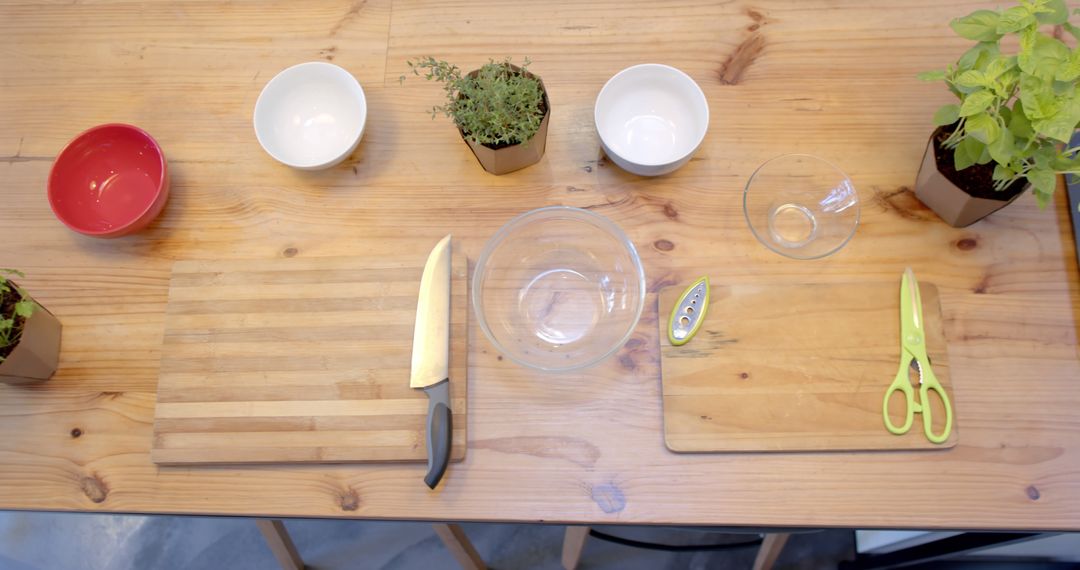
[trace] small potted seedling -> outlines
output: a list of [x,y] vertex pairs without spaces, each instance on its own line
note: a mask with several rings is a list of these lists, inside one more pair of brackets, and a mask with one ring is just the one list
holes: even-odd
[[537,163],[544,154],[550,111],[550,105],[542,80],[528,71],[529,59],[520,66],[513,65],[509,57],[500,63],[491,60],[480,68],[464,75],[457,66],[429,57],[407,62],[413,74],[442,83],[446,96],[446,103],[432,107],[432,118],[442,114],[452,119],[461,135],[485,170],[497,175],[508,173]]
[[60,347],[61,325],[55,316],[31,298],[27,292],[10,280],[10,276],[24,277],[21,272],[8,269],[0,269],[0,382],[11,384],[26,384],[48,379],[56,371]]
[[[1075,173],[1080,170],[1079,147],[1066,148],[1074,129],[1080,124],[1080,92],[1076,89],[1080,72],[1080,52],[1039,29],[1041,25],[1055,25],[1080,40],[1080,30],[1068,22],[1069,12],[1063,0],[1023,0],[1019,5],[1000,11],[980,10],[951,22],[952,29],[960,36],[978,42],[945,70],[920,74],[923,80],[943,80],[960,102],[942,106],[933,117],[938,128],[930,137],[916,184],[916,196],[953,227],[966,227],[1008,204],[1030,186],[1041,208],[1048,204],[1056,187],[1058,173]],[[1001,40],[1009,35],[1017,37],[1019,48],[1013,55],[1001,52]]]

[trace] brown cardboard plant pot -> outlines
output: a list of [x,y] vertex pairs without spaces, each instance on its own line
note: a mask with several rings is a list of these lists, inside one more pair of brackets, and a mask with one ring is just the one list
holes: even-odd
[[61,324],[55,316],[37,302],[30,317],[26,319],[19,342],[8,356],[0,365],[0,382],[11,384],[28,384],[43,381],[52,376],[57,368],[61,338]]
[[[533,78],[539,82],[543,97],[544,115],[538,130],[527,142],[495,148],[469,140],[464,132],[459,129],[462,137],[485,170],[496,175],[504,174],[521,169],[536,163],[542,158],[546,147],[546,139],[550,114],[550,104],[542,79],[526,71],[525,76]],[[519,66],[510,65],[511,69],[518,73],[523,73]],[[474,70],[467,75],[474,78],[480,70]]]
[[931,135],[926,148],[915,186],[915,196],[952,227],[964,227],[972,224],[1009,204],[1024,192],[1028,186],[1025,180],[1019,180],[1001,191],[994,191],[992,176],[993,162],[986,165],[973,165],[961,171],[956,171],[953,165],[954,160],[952,151],[944,148],[940,145],[949,135],[948,127],[940,127]]

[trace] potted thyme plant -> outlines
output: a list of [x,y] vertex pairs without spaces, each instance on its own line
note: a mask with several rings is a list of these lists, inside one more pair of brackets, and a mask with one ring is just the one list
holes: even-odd
[[520,67],[512,64],[510,58],[500,62],[491,60],[480,68],[464,75],[457,66],[428,57],[406,62],[413,74],[442,83],[446,96],[446,103],[432,107],[432,118],[442,114],[452,119],[461,135],[485,170],[497,175],[508,173],[538,162],[544,154],[550,113],[550,105],[542,80],[528,71],[528,58]]
[[[960,36],[978,42],[945,70],[922,73],[919,78],[932,81],[943,80],[959,101],[939,108],[933,118],[938,127],[930,137],[916,183],[916,196],[953,227],[966,227],[1008,204],[1030,186],[1041,208],[1048,204],[1056,187],[1058,173],[1078,173],[1080,166],[1076,148],[1065,148],[1080,120],[1080,94],[1077,90],[1077,80],[1080,76],[1080,53],[1055,37],[1040,30],[1040,26],[1053,24],[1080,40],[1080,30],[1068,22],[1069,12],[1063,0],[1021,0],[1020,5],[997,11],[979,10],[951,22],[952,29]],[[1017,53],[1004,53],[1001,47],[1002,39],[1014,35],[1019,41]]]
[[24,277],[22,273],[12,269],[0,269],[0,382],[11,384],[26,384],[48,379],[56,371],[60,347],[61,325],[53,315],[30,297],[28,293],[10,280],[10,276]]

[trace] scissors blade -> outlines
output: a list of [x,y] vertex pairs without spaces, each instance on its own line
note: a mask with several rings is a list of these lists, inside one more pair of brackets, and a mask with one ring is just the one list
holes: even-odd
[[925,355],[925,335],[921,299],[918,283],[910,266],[905,271],[902,278],[900,298],[901,306],[901,340],[903,347],[917,357]]

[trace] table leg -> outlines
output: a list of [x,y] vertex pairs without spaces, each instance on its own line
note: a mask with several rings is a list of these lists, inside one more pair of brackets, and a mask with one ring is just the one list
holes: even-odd
[[450,523],[433,523],[433,529],[462,568],[466,570],[485,570],[486,566],[464,531],[459,525]]
[[284,570],[304,570],[304,564],[282,521],[277,519],[256,519],[255,522],[262,533],[276,559]]
[[562,552],[562,565],[565,570],[575,570],[578,564],[591,528],[587,526],[567,526],[565,530],[564,540]]
[[790,533],[766,533],[753,564],[753,570],[770,570],[776,561],[790,536]]

